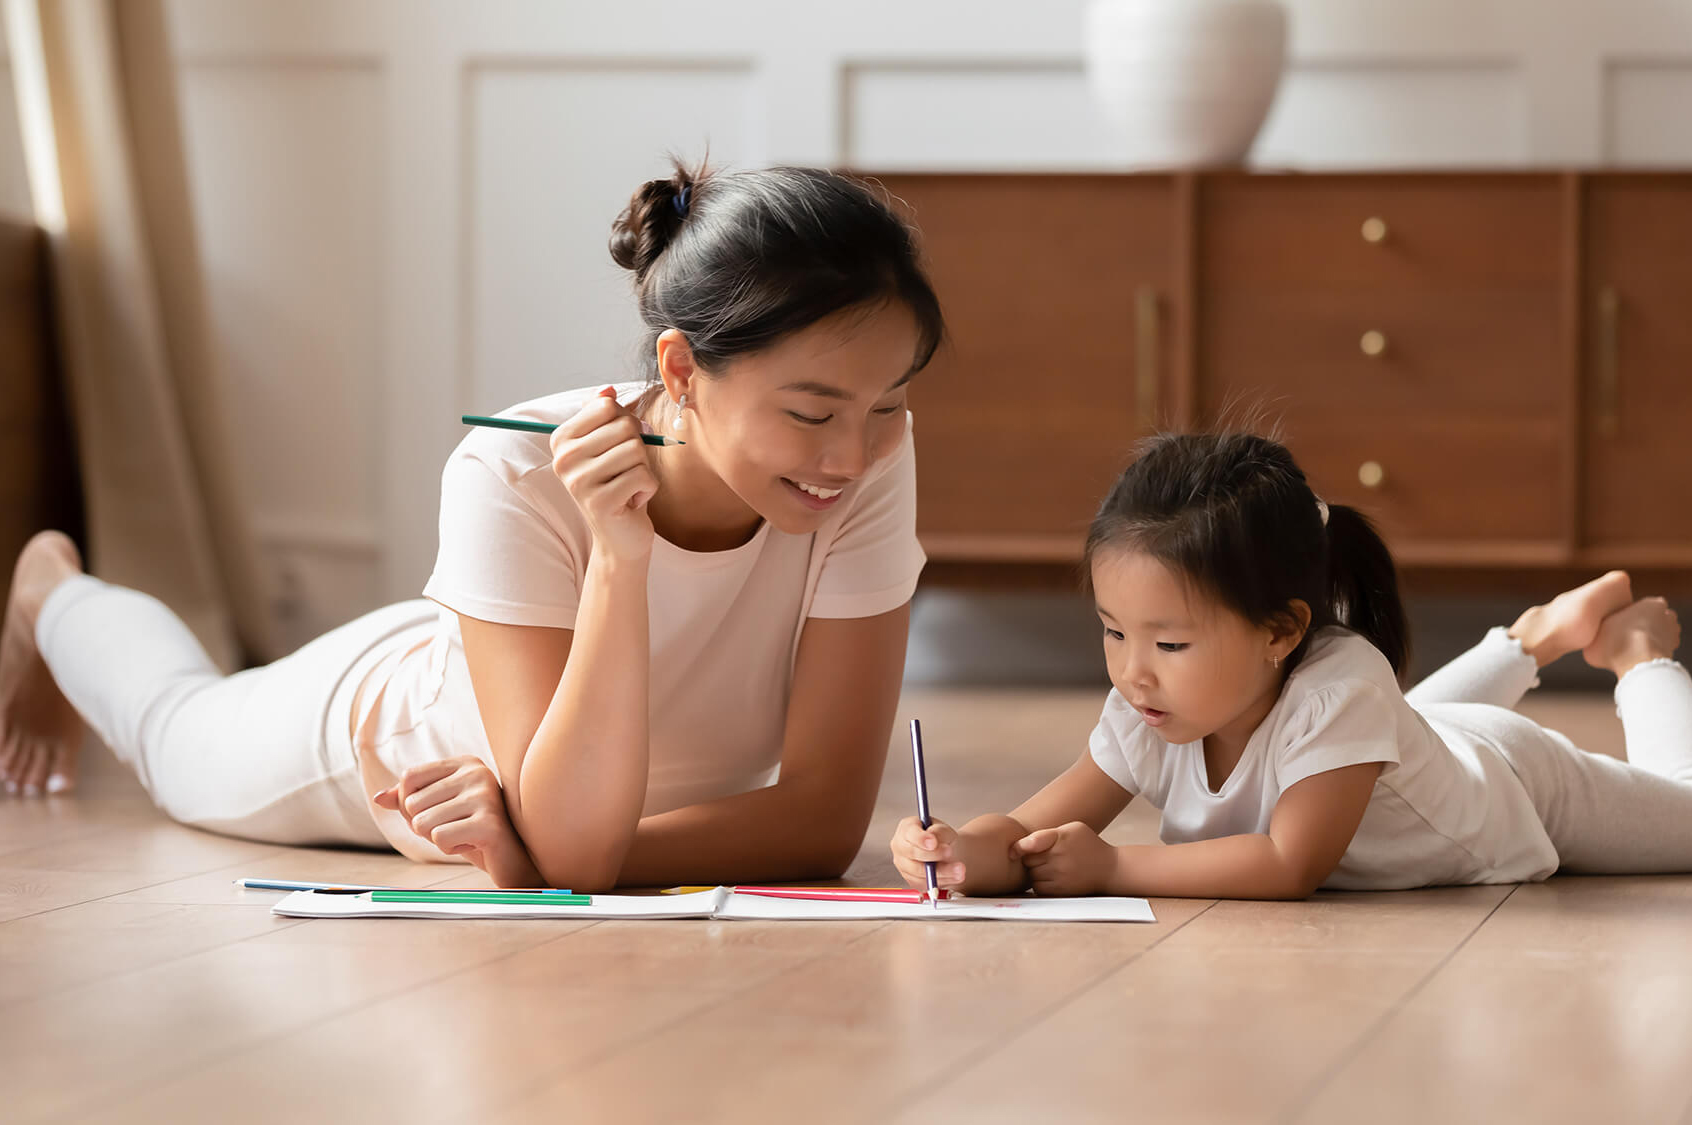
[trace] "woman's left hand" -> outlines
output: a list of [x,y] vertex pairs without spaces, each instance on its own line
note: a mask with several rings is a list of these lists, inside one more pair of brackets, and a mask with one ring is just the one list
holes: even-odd
[[1020,858],[1030,875],[1033,889],[1037,894],[1056,896],[1084,896],[1108,892],[1116,869],[1117,849],[1105,841],[1085,823],[1075,821],[1057,827],[1036,830],[1013,844],[1012,853]]
[[377,806],[400,812],[413,832],[449,856],[462,856],[490,875],[500,886],[536,885],[524,869],[533,866],[509,818],[498,776],[478,757],[464,756],[432,762],[407,769],[397,784],[372,795]]

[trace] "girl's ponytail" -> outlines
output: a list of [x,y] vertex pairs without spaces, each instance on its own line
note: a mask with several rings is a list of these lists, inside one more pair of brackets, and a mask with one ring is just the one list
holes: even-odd
[[1328,567],[1328,602],[1337,621],[1367,639],[1385,655],[1401,681],[1407,671],[1410,652],[1409,631],[1392,555],[1370,520],[1359,511],[1345,505],[1330,504],[1327,519]]

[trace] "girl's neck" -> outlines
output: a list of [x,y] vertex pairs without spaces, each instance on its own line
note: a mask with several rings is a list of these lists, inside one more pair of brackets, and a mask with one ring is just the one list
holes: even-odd
[[1203,751],[1207,773],[1212,790],[1219,790],[1242,758],[1251,738],[1273,709],[1283,689],[1285,677],[1277,671],[1268,687],[1256,697],[1248,707],[1233,719],[1203,739]]

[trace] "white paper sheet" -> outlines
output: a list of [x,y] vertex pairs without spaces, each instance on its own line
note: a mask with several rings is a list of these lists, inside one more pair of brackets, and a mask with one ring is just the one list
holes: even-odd
[[317,894],[305,890],[287,895],[271,908],[278,915],[317,918],[388,917],[477,919],[482,918],[537,919],[542,918],[619,919],[714,918],[722,920],[829,920],[908,919],[935,921],[968,920],[1052,922],[1087,921],[1110,922],[1155,922],[1149,902],[1138,898],[959,898],[936,904],[831,901],[737,894],[722,886],[711,890],[675,895],[595,895],[589,905],[548,905],[540,895],[534,905],[494,903],[398,903],[373,901],[366,895]]

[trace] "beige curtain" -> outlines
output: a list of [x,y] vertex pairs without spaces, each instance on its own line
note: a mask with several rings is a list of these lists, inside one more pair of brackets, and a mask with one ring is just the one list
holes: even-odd
[[240,474],[231,453],[239,438],[227,431],[210,350],[171,55],[162,0],[4,0],[32,195],[52,246],[62,339],[86,495],[90,569],[100,577],[156,595],[180,615],[224,669],[277,655],[262,598],[255,551],[239,497]]

